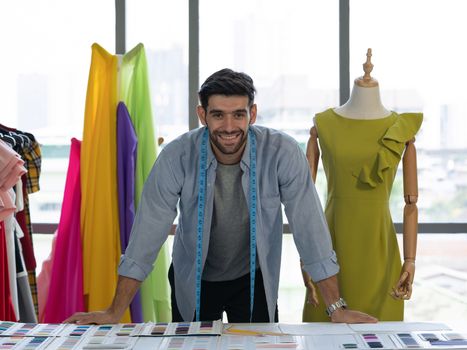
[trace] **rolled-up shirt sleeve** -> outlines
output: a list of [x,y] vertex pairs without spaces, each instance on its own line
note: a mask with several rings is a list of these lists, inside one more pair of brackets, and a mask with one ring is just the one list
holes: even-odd
[[118,271],[119,275],[132,278],[141,281],[143,281],[146,277],[151,271],[150,269],[148,273],[148,264],[141,265],[136,261],[124,255],[121,255],[120,264],[119,262]]
[[327,257],[320,261],[314,262],[310,264],[303,264],[303,268],[311,277],[313,281],[317,282],[335,275],[339,272],[339,266],[337,262],[337,258],[334,251],[332,251],[331,257]]
[[291,151],[280,163],[279,168],[281,197],[298,252],[303,263],[303,268],[311,277],[316,282],[332,276],[339,272],[339,267],[336,255],[332,247],[332,243],[327,224],[318,195],[313,182],[306,157],[297,145],[296,149]]

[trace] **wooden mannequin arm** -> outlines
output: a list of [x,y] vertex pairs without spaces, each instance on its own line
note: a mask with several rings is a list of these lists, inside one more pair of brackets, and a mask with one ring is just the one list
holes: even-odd
[[309,139],[307,143],[306,154],[311,172],[313,182],[316,182],[317,171],[320,153],[318,145],[318,134],[314,125],[310,130],[310,135]]
[[418,194],[417,167],[416,151],[413,139],[407,143],[403,159],[404,198],[405,202],[403,228],[403,241],[404,259],[411,259],[415,260],[416,256],[418,217],[418,210],[417,206]]
[[392,293],[393,297],[401,299],[410,299],[412,291],[412,285],[414,277],[417,242],[418,212],[417,204],[418,196],[417,167],[415,143],[415,138],[407,142],[403,158],[403,173],[404,195],[405,204],[404,208],[403,227],[403,247],[404,261],[401,272],[400,278]]
[[[313,182],[316,182],[317,171],[320,153],[317,140],[318,139],[318,135],[315,127],[313,126],[310,130],[310,136],[308,142],[307,141],[306,155],[309,165]],[[316,287],[314,285],[309,275],[302,267],[301,270],[304,284],[308,291],[307,302],[315,306],[319,304]],[[300,260],[301,267],[303,266],[303,262]]]

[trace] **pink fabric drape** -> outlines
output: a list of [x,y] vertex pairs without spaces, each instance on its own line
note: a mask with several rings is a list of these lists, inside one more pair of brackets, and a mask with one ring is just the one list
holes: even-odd
[[82,250],[80,226],[80,213],[81,197],[80,174],[80,156],[81,142],[74,138],[71,141],[70,156],[60,220],[57,232],[55,252],[53,258],[48,295],[41,321],[45,323],[60,323],[76,312],[85,311],[83,289],[83,271]]

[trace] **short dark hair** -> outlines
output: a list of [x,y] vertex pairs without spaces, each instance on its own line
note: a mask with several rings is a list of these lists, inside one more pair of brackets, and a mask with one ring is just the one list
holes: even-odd
[[207,110],[208,101],[210,96],[215,95],[234,96],[232,95],[247,96],[249,100],[249,106],[253,105],[256,91],[251,76],[241,72],[236,72],[230,69],[226,68],[214,73],[205,80],[198,92],[199,99],[202,107]]

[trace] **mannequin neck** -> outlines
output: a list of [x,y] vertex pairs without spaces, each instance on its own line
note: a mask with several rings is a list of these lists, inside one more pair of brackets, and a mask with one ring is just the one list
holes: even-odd
[[378,86],[370,87],[362,87],[355,84],[350,97],[348,101],[343,105],[334,109],[336,113],[344,117],[352,119],[380,119],[388,116],[392,113],[382,105]]

